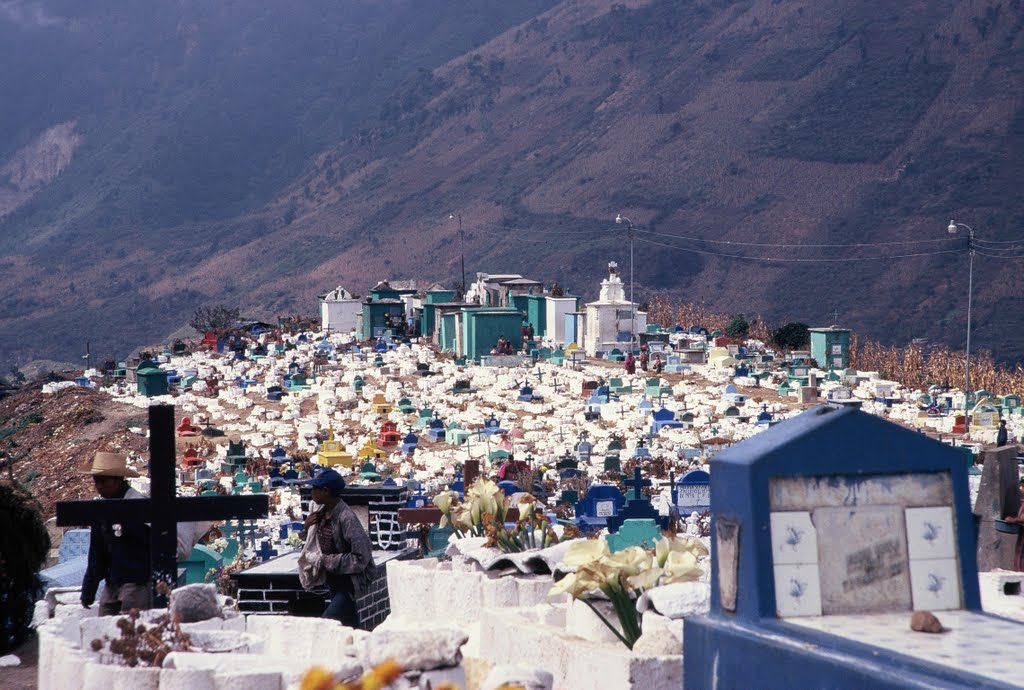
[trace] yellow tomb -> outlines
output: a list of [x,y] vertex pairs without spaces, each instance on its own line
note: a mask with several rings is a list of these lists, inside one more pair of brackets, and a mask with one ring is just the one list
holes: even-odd
[[390,413],[391,409],[391,405],[386,400],[383,393],[379,393],[375,395],[371,404],[375,414],[382,415],[386,415]]
[[317,456],[317,462],[322,466],[331,467],[329,466],[340,465],[350,467],[353,465],[353,456],[345,450],[341,442],[335,439],[333,429],[329,429],[328,434],[328,438],[321,443],[318,449]]

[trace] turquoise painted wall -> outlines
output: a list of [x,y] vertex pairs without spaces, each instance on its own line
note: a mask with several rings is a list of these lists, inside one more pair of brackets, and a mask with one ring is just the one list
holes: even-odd
[[442,351],[455,352],[456,332],[456,313],[442,314],[438,325],[439,331],[439,344]]
[[455,297],[455,291],[431,291],[426,293],[421,328],[422,335],[427,336],[431,336],[437,326],[436,308],[431,305],[435,304],[454,301]]
[[851,332],[847,330],[824,330],[818,331],[810,329],[811,356],[822,369],[836,368],[847,368],[850,362],[849,355],[850,338]]
[[495,309],[464,309],[462,313],[465,333],[465,355],[477,361],[481,356],[488,355],[502,334],[511,343],[514,350],[518,351],[522,348],[521,330],[523,313],[515,309]]

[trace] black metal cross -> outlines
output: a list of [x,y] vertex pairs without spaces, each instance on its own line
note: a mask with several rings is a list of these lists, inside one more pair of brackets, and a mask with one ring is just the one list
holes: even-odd
[[150,523],[150,563],[154,588],[153,607],[158,608],[166,607],[166,596],[157,590],[159,583],[163,582],[173,587],[177,580],[176,554],[177,548],[177,523],[191,521],[260,518],[269,513],[269,499],[267,495],[176,498],[175,464],[175,434],[174,407],[169,404],[149,407],[150,447],[149,475],[151,496],[147,499],[119,499],[59,502],[56,506],[56,522],[62,526],[89,526],[103,522],[146,522]]
[[640,469],[637,465],[634,469],[632,480],[624,480],[623,482],[627,487],[632,487],[633,495],[632,500],[641,500],[646,498],[642,491],[642,487],[651,486],[653,482],[649,479],[642,479],[642,474]]

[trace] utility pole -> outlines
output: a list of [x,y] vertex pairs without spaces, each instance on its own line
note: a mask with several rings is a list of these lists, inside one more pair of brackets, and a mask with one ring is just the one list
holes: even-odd
[[634,284],[634,227],[631,220],[618,214],[615,221],[618,225],[625,221],[627,225],[629,242],[630,246],[630,303],[631,307],[630,314],[631,318],[630,331],[631,338],[630,345],[630,352],[634,350],[635,332],[635,317]]
[[968,408],[971,394],[970,373],[971,318],[972,312],[973,278],[973,268],[975,253],[975,232],[972,227],[964,223],[958,223],[951,219],[948,228],[949,234],[955,234],[959,227],[967,228],[968,232],[967,248],[969,255],[969,277],[967,311],[967,323],[965,365],[965,389],[964,416],[965,430],[970,431],[970,412]]
[[464,239],[464,233],[462,224],[461,213],[457,214],[450,214],[449,219],[457,218],[458,222],[458,227],[460,238],[461,269],[462,277],[462,297],[464,301],[466,298],[466,283],[465,262]]

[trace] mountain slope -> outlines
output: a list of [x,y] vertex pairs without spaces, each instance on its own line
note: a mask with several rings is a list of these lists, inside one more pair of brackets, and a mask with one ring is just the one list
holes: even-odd
[[[592,293],[608,259],[628,266],[628,242],[612,220],[619,211],[637,224],[636,271],[639,297],[663,290],[723,310],[825,323],[833,319],[890,342],[923,336],[962,345],[966,287],[964,239],[945,234],[949,216],[970,223],[989,241],[1023,236],[1024,202],[1016,190],[1024,168],[1023,10],[1020,3],[889,2],[675,2],[360,3],[222,4],[183,2],[165,7],[155,23],[130,5],[93,1],[91,15],[70,2],[31,3],[67,23],[33,27],[0,19],[0,39],[22,37],[12,54],[28,69],[53,43],[60,46],[56,68],[77,74],[65,97],[37,95],[30,85],[0,83],[0,91],[37,99],[1,119],[0,166],[51,126],[72,121],[81,140],[68,165],[0,221],[3,262],[0,347],[5,360],[72,354],[88,335],[112,352],[164,336],[202,302],[234,302],[263,315],[314,307],[315,294],[340,283],[358,291],[389,276],[455,281],[459,270],[457,229],[448,212],[463,214],[468,270],[517,271]],[[975,343],[1005,359],[1023,356],[1020,263],[979,255],[975,271]],[[761,244],[893,244],[876,247],[799,249]],[[95,30],[106,22],[126,38],[113,45]],[[914,256],[877,262],[877,254]]]

